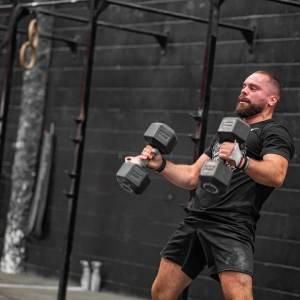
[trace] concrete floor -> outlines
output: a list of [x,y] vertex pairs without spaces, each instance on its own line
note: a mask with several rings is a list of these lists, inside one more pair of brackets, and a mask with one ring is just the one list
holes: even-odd
[[[57,288],[58,284],[57,280],[42,278],[38,276],[30,274],[12,275],[0,273],[0,300],[57,300]],[[83,291],[76,285],[71,283],[68,289],[66,300],[137,300],[142,298],[137,298],[130,296],[126,296],[103,291],[96,293],[95,292]]]

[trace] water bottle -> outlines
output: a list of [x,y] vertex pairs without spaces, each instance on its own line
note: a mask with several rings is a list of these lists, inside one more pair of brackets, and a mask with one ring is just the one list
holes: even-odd
[[91,271],[90,270],[89,262],[85,260],[80,260],[80,262],[82,266],[82,273],[80,281],[81,287],[84,290],[89,290],[90,286]]
[[101,269],[102,263],[99,261],[92,261],[91,264],[92,269],[91,282],[91,291],[95,291],[96,292],[100,291],[101,287]]

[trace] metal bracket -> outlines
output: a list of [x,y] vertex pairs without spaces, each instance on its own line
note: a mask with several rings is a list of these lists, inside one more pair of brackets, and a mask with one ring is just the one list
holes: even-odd
[[105,0],[98,0],[100,3],[97,4],[98,8],[97,6],[95,14],[97,18],[103,11],[104,11],[109,7],[109,3]]
[[202,121],[203,114],[203,110],[198,110],[196,111],[195,111],[189,114],[194,120],[195,121],[197,122]]
[[167,30],[166,35],[156,35],[154,36],[157,41],[159,44],[161,48],[161,54],[164,55],[166,54],[167,44],[168,46],[169,36],[170,32],[168,31]]
[[191,139],[194,144],[195,144],[199,143],[200,139],[200,137],[192,134],[190,134],[188,135],[190,139]]
[[252,25],[252,31],[244,31],[242,32],[243,36],[245,39],[249,47],[248,48],[249,53],[251,53],[251,55],[254,51],[254,47],[257,37],[256,25]]

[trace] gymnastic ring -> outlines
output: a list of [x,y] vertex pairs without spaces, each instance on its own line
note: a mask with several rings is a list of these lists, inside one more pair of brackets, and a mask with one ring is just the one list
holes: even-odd
[[[32,69],[33,66],[35,65],[37,58],[36,48],[34,47],[33,46],[30,41],[25,41],[21,46],[19,52],[19,62],[21,66],[22,67],[27,70]],[[31,54],[29,62],[26,62],[26,53],[29,48],[31,49]]]
[[30,20],[28,27],[28,39],[30,43],[31,43],[34,48],[37,48],[39,40],[38,35],[38,25],[36,17],[35,19]]

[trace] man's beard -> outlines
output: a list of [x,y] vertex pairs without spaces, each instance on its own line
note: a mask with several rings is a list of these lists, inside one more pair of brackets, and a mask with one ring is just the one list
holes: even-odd
[[264,107],[264,106],[255,105],[250,103],[242,103],[244,104],[238,103],[236,107],[235,112],[240,118],[246,118],[254,116],[263,111]]

